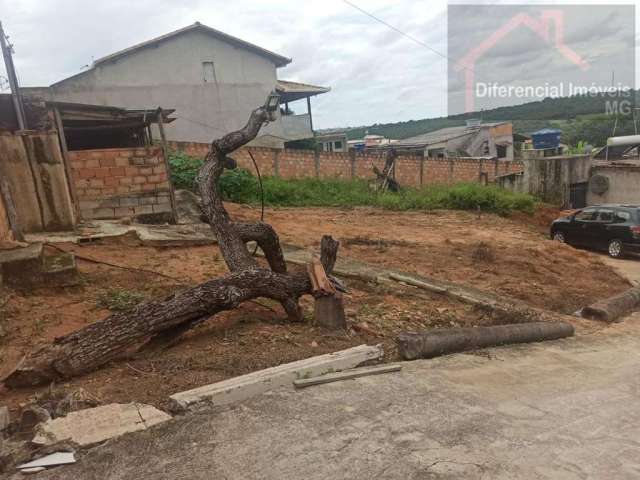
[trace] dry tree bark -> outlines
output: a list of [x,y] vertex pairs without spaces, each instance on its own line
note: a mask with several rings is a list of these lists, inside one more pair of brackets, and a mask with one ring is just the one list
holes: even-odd
[[[233,222],[223,205],[218,185],[218,180],[225,166],[234,168],[235,164],[227,155],[256,137],[261,127],[270,120],[269,114],[263,106],[253,111],[246,126],[213,142],[199,175],[199,186],[205,214],[217,238],[219,248],[231,273],[219,278],[213,279],[159,301],[143,304],[128,312],[117,313],[77,331],[64,336],[25,357],[4,382],[8,387],[20,387],[47,383],[62,378],[69,378],[95,369],[159,337],[174,338],[219,312],[236,308],[243,302],[259,297],[271,298],[280,302],[291,321],[302,321],[302,315],[298,303],[299,297],[312,291],[312,285],[306,272],[288,272],[277,234],[271,226],[262,222],[252,223]],[[321,260],[327,273],[333,271],[339,243],[326,235],[321,241]],[[263,251],[270,268],[263,267],[253,258],[245,245],[250,241],[255,241]]]

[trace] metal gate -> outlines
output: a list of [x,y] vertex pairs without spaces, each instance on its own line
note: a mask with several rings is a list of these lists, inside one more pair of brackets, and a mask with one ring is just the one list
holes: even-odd
[[568,208],[573,209],[583,208],[587,206],[587,200],[586,202],[588,187],[588,182],[579,183],[571,184],[569,188],[569,203]]

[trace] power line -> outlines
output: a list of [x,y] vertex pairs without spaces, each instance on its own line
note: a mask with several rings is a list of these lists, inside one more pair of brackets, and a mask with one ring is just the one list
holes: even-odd
[[[233,130],[231,129],[225,130],[206,123],[198,120],[194,120],[174,113],[172,115],[176,118],[180,119],[212,129],[225,135]],[[286,142],[292,141],[290,139],[277,135],[270,133],[265,133],[259,137],[264,137],[268,136]]]
[[363,9],[357,5],[348,0],[343,0],[344,3],[348,5],[374,20],[384,25],[392,30],[416,43],[421,46],[425,48],[447,60],[450,60],[447,55],[435,49],[429,45],[407,33],[392,25],[382,19],[367,11]]

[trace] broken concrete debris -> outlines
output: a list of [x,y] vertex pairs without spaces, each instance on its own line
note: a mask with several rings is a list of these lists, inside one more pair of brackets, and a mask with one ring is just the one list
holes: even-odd
[[150,405],[135,403],[127,404],[113,404],[72,412],[65,417],[49,420],[38,426],[36,435],[32,441],[36,445],[49,445],[64,440],[69,439],[81,446],[92,445],[126,433],[142,430],[171,419],[171,416]]
[[183,411],[198,404],[204,403],[216,405],[222,405],[239,402],[254,396],[284,385],[291,385],[294,380],[302,378],[311,378],[331,372],[352,368],[371,360],[380,360],[383,355],[382,345],[374,346],[362,345],[345,350],[281,365],[187,391],[174,394],[170,398],[172,411]]
[[29,468],[25,468],[20,470],[21,473],[26,474],[33,474],[38,473],[45,470],[45,467],[31,467]]
[[71,464],[76,462],[74,452],[57,452],[45,456],[33,461],[19,465],[16,467],[22,471],[26,469],[44,468],[49,467],[67,464]]
[[25,288],[45,284],[50,285],[55,284],[62,285],[73,282],[77,273],[77,269],[74,256],[68,253],[60,254],[52,254],[45,252],[42,243],[34,243],[25,247],[8,250],[0,250],[0,283],[19,288]]
[[383,366],[361,367],[363,368],[350,369],[335,373],[329,373],[317,377],[300,379],[296,379],[293,383],[296,388],[302,388],[310,386],[323,384],[346,380],[355,379],[362,377],[400,371],[402,369],[402,365],[381,365]]

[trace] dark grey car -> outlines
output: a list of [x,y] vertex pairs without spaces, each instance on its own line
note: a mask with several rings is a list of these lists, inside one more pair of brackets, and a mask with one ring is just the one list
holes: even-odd
[[550,232],[552,239],[573,245],[596,249],[606,249],[611,257],[618,258],[629,252],[640,253],[640,205],[630,205],[608,204],[584,208],[566,217],[559,218],[552,223]]

